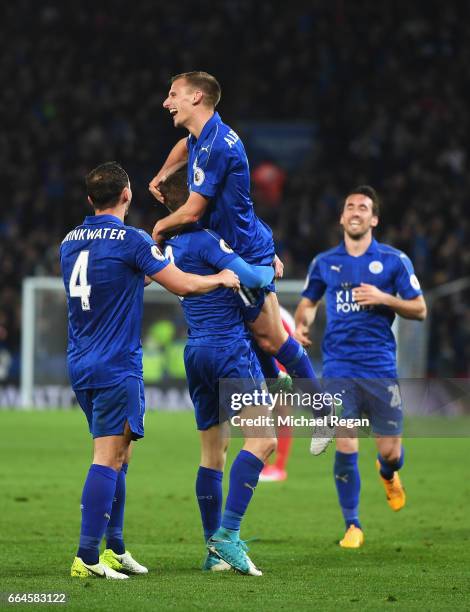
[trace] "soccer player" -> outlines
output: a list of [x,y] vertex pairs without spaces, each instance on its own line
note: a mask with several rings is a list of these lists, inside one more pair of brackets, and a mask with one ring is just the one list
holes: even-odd
[[[351,191],[345,200],[340,221],[344,231],[344,241],[338,246],[315,257],[310,266],[302,299],[295,313],[296,335],[305,347],[310,345],[309,332],[322,296],[326,293],[327,325],[323,341],[323,377],[330,380],[328,390],[342,393],[343,418],[358,418],[363,412],[368,415],[378,448],[377,467],[386,492],[387,501],[392,510],[399,511],[405,504],[405,494],[398,472],[405,462],[401,437],[403,416],[396,364],[396,344],[391,328],[395,315],[423,321],[426,316],[426,305],[411,262],[404,253],[388,245],[379,243],[373,237],[372,232],[379,222],[379,197],[371,186],[359,186]],[[364,543],[364,537],[359,517],[360,476],[358,469],[358,440],[356,434],[343,428],[336,431],[336,453],[334,473],[338,496],[347,531],[339,544],[346,548],[358,548]],[[319,429],[312,439],[311,452],[316,455],[324,451],[332,436]]]
[[[156,242],[162,241],[164,236],[192,223],[200,222],[203,227],[211,229],[224,238],[234,251],[248,263],[256,265],[275,265],[277,278],[282,276],[282,264],[275,254],[272,232],[268,226],[256,216],[250,196],[250,175],[248,162],[244,147],[238,135],[223,122],[215,109],[221,97],[221,87],[213,76],[205,72],[193,71],[174,76],[171,80],[171,88],[163,106],[171,114],[175,127],[183,127],[189,131],[189,136],[178,141],[171,151],[164,165],[149,184],[150,191],[159,201],[164,202],[160,188],[161,183],[171,174],[187,163],[189,194],[187,201],[178,210],[156,223],[152,235]],[[314,371],[306,352],[300,344],[286,332],[282,324],[274,284],[269,284],[257,309],[251,309],[252,317],[250,328],[259,346],[267,355],[258,354],[265,375],[274,380],[280,373],[273,357],[283,364],[290,375],[305,380],[308,390],[317,388]]]
[[[263,427],[256,431],[244,428],[245,438],[244,445],[231,466],[229,491],[222,515],[222,481],[228,443],[226,421],[231,413],[221,404],[230,399],[228,393],[220,393],[219,384],[220,379],[236,379],[237,392],[248,393],[262,389],[263,375],[257,358],[251,346],[251,335],[245,325],[241,304],[232,291],[218,289],[203,296],[196,296],[182,299],[181,303],[189,330],[184,356],[189,388],[201,441],[201,460],[196,479],[196,491],[206,543],[209,551],[203,567],[204,571],[219,571],[234,568],[242,573],[258,576],[262,574],[248,556],[246,546],[240,538],[240,526],[257,484],[264,463],[276,447],[275,432]],[[222,268],[233,269],[248,288],[259,288],[271,283],[274,273],[272,266],[250,266],[232,250],[220,236],[209,230],[192,227],[165,241],[165,255],[183,270],[199,274],[211,274]],[[172,175],[165,186],[167,207],[176,211],[181,203],[169,196],[176,175]],[[267,406],[259,406],[240,411],[243,419],[247,410],[257,416],[269,416]]]
[[[239,288],[238,277],[229,270],[203,277],[185,273],[168,261],[146,233],[123,224],[132,196],[129,179],[125,171],[116,162],[108,162],[91,171],[86,178],[88,201],[96,214],[85,218],[84,223],[67,234],[60,247],[60,259],[68,306],[68,364],[70,379],[78,401],[87,418],[94,441],[93,461],[84,486],[81,503],[82,518],[79,548],[71,569],[72,577],[96,576],[113,579],[127,579],[126,573],[145,574],[147,569],[135,561],[124,545],[123,534],[126,476],[131,450],[131,442],[144,436],[143,422],[145,409],[142,375],[142,351],[140,342],[144,281],[152,279],[178,295],[202,294],[220,287]],[[103,555],[99,558],[99,546],[106,533],[107,546]]]

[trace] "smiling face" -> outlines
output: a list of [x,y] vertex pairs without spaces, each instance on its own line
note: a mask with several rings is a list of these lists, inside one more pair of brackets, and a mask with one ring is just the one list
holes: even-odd
[[353,240],[358,240],[362,238],[367,234],[372,232],[372,229],[378,225],[378,216],[373,213],[373,202],[371,198],[365,195],[357,193],[349,195],[346,199],[340,221],[340,223],[343,227],[346,234]]
[[181,78],[172,83],[168,96],[163,103],[163,107],[171,113],[175,127],[186,127],[192,117],[197,106],[201,100],[202,96],[202,92],[196,89],[187,83],[186,79]]

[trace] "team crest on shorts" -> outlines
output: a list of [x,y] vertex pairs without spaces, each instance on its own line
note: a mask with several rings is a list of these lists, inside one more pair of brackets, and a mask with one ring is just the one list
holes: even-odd
[[164,261],[165,259],[165,257],[158,247],[159,246],[153,245],[151,248],[151,252],[154,258],[160,261]]
[[369,268],[370,272],[374,274],[378,274],[382,272],[383,270],[383,265],[380,261],[376,260],[371,262],[370,261]]
[[200,168],[195,166],[194,171],[194,176],[193,181],[196,186],[201,186],[205,179],[205,176],[204,171]]

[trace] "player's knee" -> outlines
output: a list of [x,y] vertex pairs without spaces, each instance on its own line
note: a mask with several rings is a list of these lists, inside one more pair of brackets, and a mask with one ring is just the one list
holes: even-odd
[[206,451],[201,454],[201,466],[206,468],[220,471],[224,471],[226,460],[226,449],[218,449],[216,450]]
[[387,448],[383,450],[380,453],[385,462],[392,464],[396,463],[400,460],[401,454],[401,453],[400,449],[391,448]]
[[265,438],[260,438],[255,440],[251,440],[248,446],[251,447],[249,450],[263,461],[266,461],[267,458],[276,451],[277,447],[277,439],[273,437],[269,437]]
[[257,344],[263,352],[273,355],[277,353],[279,349],[276,342],[274,342],[272,338],[264,335],[260,335],[262,336],[256,337]]

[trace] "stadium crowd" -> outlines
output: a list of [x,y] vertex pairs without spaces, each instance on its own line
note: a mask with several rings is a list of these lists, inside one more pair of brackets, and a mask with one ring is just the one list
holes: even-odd
[[[21,1],[5,5],[0,31],[1,113],[5,120],[0,136],[0,174],[4,193],[0,226],[0,380],[18,380],[19,366],[21,281],[28,275],[58,274],[58,245],[67,231],[81,222],[85,212],[84,174],[102,161],[116,158],[130,174],[135,201],[129,222],[150,231],[160,211],[146,188],[177,136],[161,103],[166,94],[170,74],[202,68],[216,75],[224,88],[219,112],[235,128],[244,121],[312,121],[317,128],[313,150],[283,181],[277,198],[256,197],[257,213],[271,224],[288,278],[302,278],[313,255],[338,241],[337,216],[344,192],[357,182],[374,184],[383,197],[383,215],[379,238],[407,252],[428,295],[435,287],[470,274],[469,147],[470,117],[466,95],[470,85],[470,6],[465,3],[378,3],[371,0],[280,3],[239,0],[163,3],[142,0],[132,5],[119,1],[71,3]],[[466,376],[470,369],[470,314],[468,291],[434,301],[430,326],[429,376]]]

